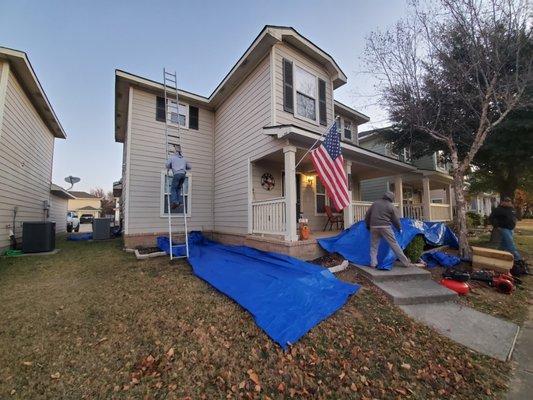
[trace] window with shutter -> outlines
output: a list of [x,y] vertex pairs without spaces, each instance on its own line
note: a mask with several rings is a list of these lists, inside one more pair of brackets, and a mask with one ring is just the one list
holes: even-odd
[[284,111],[292,113],[294,112],[294,105],[293,82],[293,65],[291,61],[283,59],[283,105]]
[[165,122],[165,101],[163,97],[158,96],[156,99],[156,120],[161,122]]
[[327,125],[326,104],[326,83],[323,79],[318,79],[319,85],[318,84],[319,94],[319,121],[321,125]]
[[198,130],[199,128],[199,111],[198,107],[190,106],[189,107],[189,128],[191,129]]

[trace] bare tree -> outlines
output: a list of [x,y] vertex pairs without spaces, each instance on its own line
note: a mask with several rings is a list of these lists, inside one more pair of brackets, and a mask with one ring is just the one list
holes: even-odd
[[532,59],[531,29],[527,25],[527,9],[526,4],[510,0],[437,0],[433,2],[411,2],[412,15],[385,32],[374,32],[367,38],[366,61],[378,79],[382,100],[399,135],[404,138],[424,135],[445,149],[451,163],[454,189],[457,211],[456,220],[461,256],[469,258],[471,253],[467,238],[465,189],[464,177],[469,171],[472,160],[488,136],[513,110],[527,106],[524,92],[531,83]]

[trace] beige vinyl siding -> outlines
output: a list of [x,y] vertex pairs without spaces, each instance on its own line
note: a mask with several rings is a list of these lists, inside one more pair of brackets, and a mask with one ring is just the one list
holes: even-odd
[[[128,198],[126,234],[163,232],[168,230],[168,220],[166,216],[161,217],[161,172],[165,167],[166,156],[165,145],[165,124],[155,120],[156,95],[134,88],[132,94],[131,127],[128,138],[130,142],[126,152],[129,163],[129,180],[125,182],[126,188],[122,192],[128,194]],[[199,112],[199,130],[180,128],[183,153],[192,166],[192,203],[191,208],[192,214],[188,221],[188,230],[212,230],[213,226],[213,113],[200,107]],[[176,232],[183,231],[183,218],[173,217],[173,227]],[[177,135],[177,128],[171,128],[170,135]]]
[[215,112],[215,197],[214,208],[215,230],[220,232],[239,233],[246,233],[248,228],[248,206],[249,158],[253,158],[282,148],[283,142],[264,134],[262,128],[270,123],[271,113],[270,59],[267,55],[252,72],[219,107]]
[[[281,164],[272,162],[258,161],[254,163],[252,170],[252,201],[257,201],[268,200],[274,198],[282,197],[282,169]],[[273,177],[275,181],[274,187],[269,191],[262,187],[261,183],[262,175],[269,172]]]
[[[327,127],[333,122],[333,87],[331,79],[328,75],[326,69],[298,50],[285,43],[281,43],[274,46],[274,79],[275,85],[274,90],[275,94],[274,98],[275,106],[275,125],[280,124],[290,124],[314,131],[318,133],[323,133],[325,127],[318,124],[314,124],[296,117],[291,113],[284,111],[283,106],[283,69],[282,60],[285,58],[293,62],[293,77],[294,75],[294,67],[299,66],[326,82],[326,101]],[[294,98],[294,111],[296,114],[296,98]],[[318,116],[318,104],[317,102],[316,112]]]
[[2,127],[0,137],[0,249],[9,245],[9,232],[5,225],[12,224],[13,214],[13,207],[18,206],[16,233],[19,238],[21,234],[21,221],[44,221],[43,201],[50,201],[50,188],[54,143],[54,137],[45,125],[14,75],[9,73],[7,84]]
[[55,222],[56,226],[56,233],[62,233],[66,232],[66,220],[67,208],[68,200],[66,199],[52,194],[50,197],[50,208],[49,221]]

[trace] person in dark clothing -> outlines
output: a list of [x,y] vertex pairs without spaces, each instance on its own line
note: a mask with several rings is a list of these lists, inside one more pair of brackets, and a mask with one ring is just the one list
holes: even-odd
[[499,229],[501,236],[500,249],[507,251],[513,254],[515,260],[521,260],[522,258],[516,247],[513,238],[513,231],[516,225],[517,218],[516,213],[513,207],[512,201],[509,197],[505,197],[498,206],[493,211],[489,217],[489,221],[493,225],[494,229]]
[[408,267],[413,265],[403,252],[396,239],[391,226],[392,224],[397,230],[401,231],[400,220],[397,209],[394,205],[394,193],[387,191],[380,200],[375,201],[368,210],[365,216],[365,223],[371,234],[371,242],[370,251],[371,267],[377,267],[377,255],[380,238],[384,238],[387,242],[403,266]]

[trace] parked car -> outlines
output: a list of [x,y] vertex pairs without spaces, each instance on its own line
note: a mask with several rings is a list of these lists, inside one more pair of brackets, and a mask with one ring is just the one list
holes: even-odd
[[80,218],[80,223],[92,223],[94,219],[93,215],[91,214],[82,214]]
[[67,232],[71,232],[73,231],[78,232],[80,228],[80,221],[76,213],[74,212],[68,212],[67,215],[66,222],[67,224],[66,229],[67,227]]

